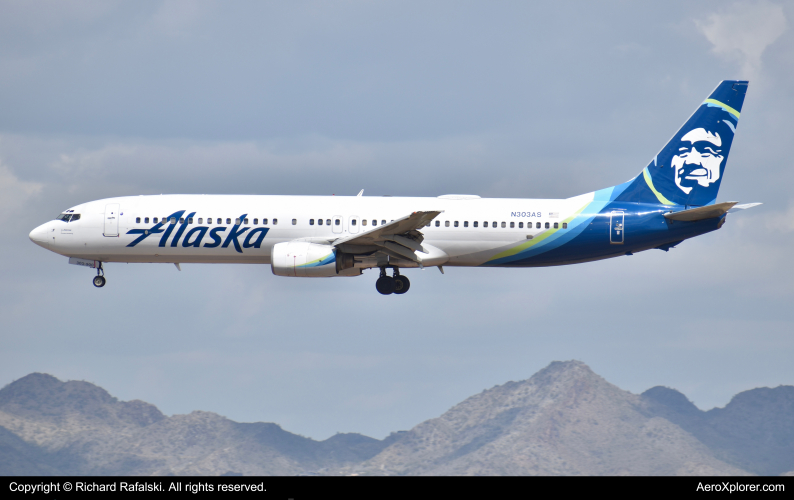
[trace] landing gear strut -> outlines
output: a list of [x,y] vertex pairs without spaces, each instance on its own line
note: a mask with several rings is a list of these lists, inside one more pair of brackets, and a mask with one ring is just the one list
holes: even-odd
[[395,267],[393,269],[393,277],[389,277],[386,273],[386,267],[382,267],[380,271],[380,276],[376,282],[376,288],[378,292],[384,295],[388,295],[393,293],[398,294],[404,294],[410,287],[410,282],[408,278],[399,274],[399,269]]
[[93,283],[95,287],[101,288],[106,284],[106,280],[104,276],[104,270],[100,261],[97,271],[97,275],[93,279]]

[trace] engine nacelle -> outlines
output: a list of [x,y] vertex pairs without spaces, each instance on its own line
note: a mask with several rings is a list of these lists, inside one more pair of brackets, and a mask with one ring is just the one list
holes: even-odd
[[342,253],[332,246],[299,241],[292,241],[276,244],[273,248],[271,258],[271,267],[273,274],[280,276],[301,277],[323,277],[346,276],[356,276],[361,274],[361,270],[352,266],[352,255]]

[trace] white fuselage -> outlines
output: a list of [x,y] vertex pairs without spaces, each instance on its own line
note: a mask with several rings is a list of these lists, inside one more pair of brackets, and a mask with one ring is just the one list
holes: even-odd
[[[272,247],[278,243],[299,240],[326,243],[371,229],[421,210],[442,211],[429,226],[421,228],[425,244],[439,249],[449,256],[443,265],[462,266],[480,266],[497,250],[538,235],[571,216],[592,198],[592,194],[561,200],[511,199],[489,199],[452,195],[435,198],[320,196],[198,195],[165,195],[110,198],[77,205],[64,213],[81,215],[78,221],[53,220],[31,231],[31,240],[60,255],[104,262],[229,263],[270,263]],[[183,222],[176,220],[167,238],[163,240],[167,226],[159,233],[149,235],[133,246],[128,246],[141,235],[128,233],[133,230],[145,231],[164,219],[182,210]],[[244,247],[246,232],[229,242],[225,240],[241,216],[240,226],[250,232],[260,228],[268,229],[258,248],[252,245],[254,238]],[[212,230],[223,242],[213,247]]]

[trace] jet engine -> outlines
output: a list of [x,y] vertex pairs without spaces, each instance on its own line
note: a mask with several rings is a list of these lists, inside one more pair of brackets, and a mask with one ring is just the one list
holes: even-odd
[[273,274],[280,276],[301,277],[323,277],[346,276],[357,276],[361,274],[361,269],[353,267],[353,256],[339,251],[331,245],[319,244],[301,241],[291,241],[274,245],[271,258],[271,266]]

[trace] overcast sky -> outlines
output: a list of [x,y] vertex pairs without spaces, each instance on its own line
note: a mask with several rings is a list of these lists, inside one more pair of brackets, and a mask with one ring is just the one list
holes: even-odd
[[[679,389],[703,410],[725,405],[735,393],[756,387],[794,384],[794,314],[792,122],[794,115],[794,5],[790,2],[357,2],[101,1],[0,1],[0,292],[0,386],[35,371],[97,383],[122,400],[143,399],[169,415],[207,409],[240,421],[276,422],[287,430],[322,440],[338,432],[359,432],[379,438],[437,416],[461,400],[494,385],[527,378],[554,360],[579,359],[618,387],[638,393],[658,384]],[[74,204],[113,196],[168,193],[345,194],[416,196],[468,193],[491,197],[568,197],[621,183],[640,171],[722,79],[751,80],[719,199],[765,204],[731,216],[721,230],[684,243],[667,253],[655,250],[600,262],[553,268],[409,270],[411,293],[384,297],[375,292],[376,271],[345,279],[292,279],[272,276],[269,266],[198,265],[108,264],[104,289],[91,286],[91,272],[29,242],[28,232]]]

